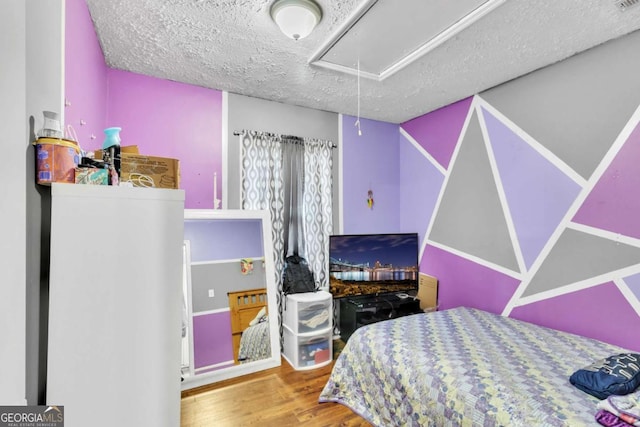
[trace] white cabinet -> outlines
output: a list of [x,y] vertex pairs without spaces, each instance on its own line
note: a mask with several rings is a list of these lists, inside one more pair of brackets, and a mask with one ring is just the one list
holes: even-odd
[[329,364],[332,360],[332,320],[333,316],[332,307],[332,295],[324,290],[319,292],[294,294],[287,295],[283,312],[283,357],[297,370],[313,369]]
[[47,405],[64,405],[66,426],[113,426],[115,418],[119,426],[180,426],[181,298],[184,192],[180,190],[133,188],[63,184],[52,184],[50,281],[47,378]]

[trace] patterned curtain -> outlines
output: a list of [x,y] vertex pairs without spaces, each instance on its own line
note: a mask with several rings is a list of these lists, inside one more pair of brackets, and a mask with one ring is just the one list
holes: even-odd
[[277,136],[263,132],[243,131],[240,135],[242,167],[241,177],[242,185],[242,209],[249,210],[269,210],[271,219],[275,274],[276,285],[278,289],[277,297],[279,326],[282,324],[281,312],[280,308],[282,304],[282,273],[284,265],[284,190],[282,172],[282,144]]
[[314,275],[317,287],[328,290],[329,286],[328,269],[329,237],[332,231],[332,149],[333,145],[330,141],[318,140],[306,140],[304,155],[304,187],[303,218],[305,249],[304,256],[307,260]]
[[252,131],[242,131],[240,135],[242,167],[242,209],[269,209],[271,217],[276,277],[279,327],[282,345],[282,275],[285,256],[296,251],[308,261],[316,282],[316,287],[328,289],[328,265],[327,260],[332,223],[332,159],[331,155],[332,143],[328,141],[303,139],[289,136],[282,137],[268,133]]

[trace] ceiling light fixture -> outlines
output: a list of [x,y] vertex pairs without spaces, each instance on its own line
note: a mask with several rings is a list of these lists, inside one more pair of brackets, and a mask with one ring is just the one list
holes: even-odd
[[303,38],[309,35],[322,18],[322,11],[318,5],[312,0],[276,0],[272,5],[270,11],[271,17],[285,35],[295,40]]

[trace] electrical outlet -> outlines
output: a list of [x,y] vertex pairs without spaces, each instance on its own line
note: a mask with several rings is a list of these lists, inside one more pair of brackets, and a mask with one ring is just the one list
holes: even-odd
[[208,292],[208,296],[211,298],[215,297],[214,296],[214,289],[209,289]]

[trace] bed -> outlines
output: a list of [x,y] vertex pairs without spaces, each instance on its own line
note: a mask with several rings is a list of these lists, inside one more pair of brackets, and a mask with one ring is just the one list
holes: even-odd
[[269,330],[269,323],[265,314],[258,323],[248,326],[243,332],[241,336],[238,353],[238,359],[239,363],[248,363],[253,361],[262,360],[271,357],[271,348]]
[[599,359],[626,350],[602,342],[550,329],[475,309],[462,307],[438,312],[408,316],[361,327],[352,335],[335,363],[332,373],[319,398],[319,402],[335,402],[345,405],[376,426],[563,426],[599,426],[594,418],[598,399],[570,385],[569,378],[574,371]]
[[[234,361],[236,364],[247,361],[247,354],[254,358],[265,352],[265,343],[259,341],[259,337],[266,335],[266,345],[270,345],[269,342],[268,322],[260,322],[266,324],[250,330],[246,335],[251,335],[252,339],[245,338],[243,345],[244,356],[240,358],[240,349],[242,338],[245,332],[261,310],[266,310],[267,304],[267,292],[266,288],[259,288],[232,292],[228,292],[228,297],[230,310],[234,357]],[[271,357],[270,347],[266,357]]]

